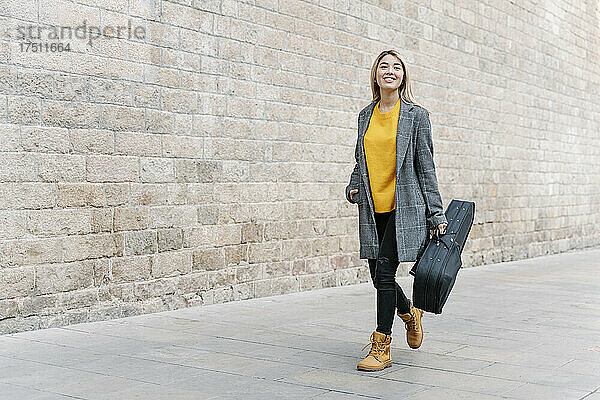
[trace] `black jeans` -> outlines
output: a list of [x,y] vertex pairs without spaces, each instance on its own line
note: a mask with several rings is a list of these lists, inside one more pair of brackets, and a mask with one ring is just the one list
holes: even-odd
[[407,298],[395,279],[397,270],[399,263],[397,253],[397,249],[395,225],[395,210],[384,213],[375,213],[376,226],[379,240],[379,251],[376,259],[368,259],[372,280],[377,292],[377,331],[386,334],[391,335],[391,329],[395,315],[396,309],[402,314],[410,312],[410,302]]

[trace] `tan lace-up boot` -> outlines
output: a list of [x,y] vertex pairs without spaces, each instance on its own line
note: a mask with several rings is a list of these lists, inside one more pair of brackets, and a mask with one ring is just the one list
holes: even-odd
[[402,314],[398,313],[397,315],[405,322],[405,326],[407,333],[407,343],[411,348],[415,349],[420,347],[423,339],[423,333],[421,321],[423,310],[413,307],[411,302],[410,313]]
[[372,345],[370,352],[365,358],[358,363],[357,368],[358,370],[371,371],[378,371],[383,369],[392,365],[390,350],[391,339],[391,335],[387,335],[376,331],[374,331],[370,338],[370,343],[364,346],[362,350],[370,344]]

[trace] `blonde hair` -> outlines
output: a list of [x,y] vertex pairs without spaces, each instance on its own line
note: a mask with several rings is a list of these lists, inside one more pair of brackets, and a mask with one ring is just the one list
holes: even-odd
[[412,93],[411,82],[409,77],[409,73],[404,62],[397,51],[393,50],[387,50],[380,53],[376,58],[371,69],[371,85],[373,98],[372,101],[377,101],[381,99],[380,88],[376,81],[376,72],[380,61],[385,55],[390,54],[399,59],[403,69],[403,78],[398,90],[399,97],[404,101],[425,108],[416,102]]

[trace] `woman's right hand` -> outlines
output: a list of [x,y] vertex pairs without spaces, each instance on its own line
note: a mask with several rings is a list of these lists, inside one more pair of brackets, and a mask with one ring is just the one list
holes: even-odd
[[352,189],[349,193],[351,200],[354,201],[353,196],[355,194],[358,192],[358,189]]

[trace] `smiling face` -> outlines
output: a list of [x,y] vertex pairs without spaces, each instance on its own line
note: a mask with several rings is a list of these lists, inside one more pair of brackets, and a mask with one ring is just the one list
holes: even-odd
[[376,81],[382,90],[397,90],[402,83],[403,73],[403,68],[398,58],[391,54],[386,54],[379,62],[376,72]]

